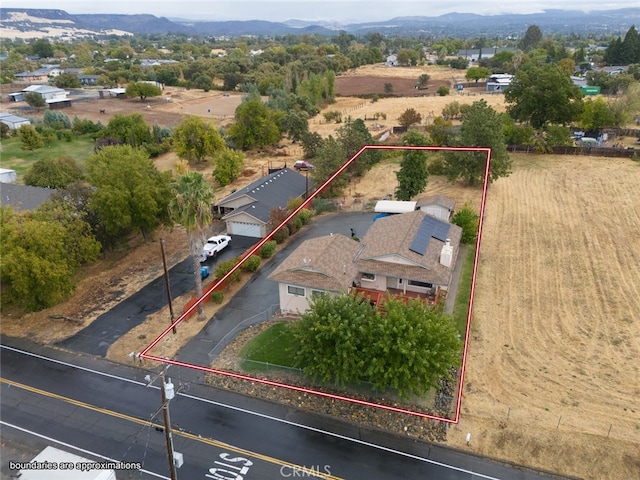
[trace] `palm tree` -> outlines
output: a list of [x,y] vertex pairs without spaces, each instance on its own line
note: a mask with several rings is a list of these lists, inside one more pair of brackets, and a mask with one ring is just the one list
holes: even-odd
[[[197,298],[201,297],[203,291],[199,260],[212,219],[211,205],[215,199],[212,187],[206,182],[203,175],[197,172],[187,171],[183,174],[179,174],[176,181],[171,184],[171,189],[175,196],[169,203],[169,212],[172,220],[185,228],[187,235],[189,247],[193,260],[194,268],[194,275]],[[201,306],[198,307],[199,320],[204,320],[204,314]]]

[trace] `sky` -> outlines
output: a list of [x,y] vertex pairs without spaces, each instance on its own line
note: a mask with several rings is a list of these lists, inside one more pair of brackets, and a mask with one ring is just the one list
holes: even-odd
[[449,0],[445,1],[423,0],[346,0],[296,0],[240,0],[228,1],[206,0],[157,0],[151,1],[111,0],[97,4],[86,0],[2,0],[3,8],[20,8],[59,9],[71,14],[150,14],[160,17],[215,21],[234,20],[254,20],[285,21],[291,19],[345,23],[358,23],[387,20],[401,16],[436,16],[452,12],[491,15],[506,13],[534,13],[554,9],[592,11],[638,7],[638,0],[622,0],[614,1],[584,0],[560,3],[556,0],[501,0]]

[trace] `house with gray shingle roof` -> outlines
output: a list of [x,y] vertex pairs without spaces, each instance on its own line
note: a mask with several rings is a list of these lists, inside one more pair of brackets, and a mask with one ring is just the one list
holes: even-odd
[[7,183],[0,183],[0,205],[5,206],[13,206],[16,211],[26,211],[35,209],[47,201],[56,190],[52,189]]
[[251,184],[236,191],[213,206],[223,215],[222,220],[226,222],[228,235],[240,235],[258,238],[262,238],[268,234],[268,225],[272,209],[277,208],[285,208],[290,199],[303,197],[310,187],[310,183],[306,177],[291,169],[284,168],[259,179]]
[[333,294],[348,291],[357,275],[357,271],[353,260],[361,246],[359,242],[340,234],[334,234],[306,240],[287,257],[272,273],[268,278],[279,283],[279,291],[280,307],[282,311],[294,312],[307,310],[311,301],[315,296],[326,293]]
[[361,289],[386,292],[423,296],[433,299],[448,289],[459,251],[462,229],[458,226],[432,216],[421,210],[408,213],[388,216],[375,221],[362,239],[363,248],[354,261],[359,274],[356,282]]
[[338,235],[321,237],[302,243],[268,278],[279,282],[280,305],[283,311],[306,311],[314,295],[321,293],[350,292],[356,294],[362,294],[374,304],[382,302],[387,294],[397,295],[407,298],[420,298],[434,303],[449,288],[459,251],[462,228],[417,209],[413,212],[386,216],[375,221],[360,242]]

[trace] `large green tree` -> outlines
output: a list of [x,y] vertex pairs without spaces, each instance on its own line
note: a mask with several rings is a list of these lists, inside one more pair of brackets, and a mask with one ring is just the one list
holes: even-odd
[[281,114],[269,108],[264,104],[259,96],[255,96],[239,104],[235,113],[235,122],[228,130],[228,136],[236,147],[246,150],[278,144],[281,134],[278,125],[278,121]]
[[57,207],[51,206],[40,212],[17,213],[10,207],[0,207],[0,238],[2,245],[2,255],[0,259],[0,278],[3,284],[2,305],[12,304],[31,312],[50,307],[68,298],[74,288],[73,275],[81,264],[94,261],[100,250],[100,245],[91,234],[89,226],[73,212],[60,205]]
[[[474,147],[488,147],[492,148],[489,177],[491,182],[498,178],[508,176],[511,170],[511,160],[507,151],[503,124],[500,116],[484,99],[473,103],[469,108],[465,108],[461,120],[460,135],[457,141],[457,146]],[[450,180],[460,178],[470,185],[480,184],[484,176],[486,165],[486,154],[479,152],[445,152],[444,159],[444,171]]]
[[149,127],[146,123],[142,114],[137,113],[131,114],[117,114],[112,117],[106,127],[101,131],[100,136],[103,138],[115,138],[122,142],[135,147],[140,146],[151,140],[151,133]]
[[138,230],[145,236],[154,231],[163,223],[168,223],[168,204],[170,196],[169,188],[171,173],[158,171],[146,152],[127,145],[106,146],[87,159],[86,168],[89,182],[96,188],[91,200],[90,207],[97,212],[104,226],[105,232],[112,239],[124,241],[129,234]]
[[528,52],[535,49],[538,45],[542,39],[542,33],[540,29],[537,25],[530,25],[527,30],[523,38],[520,42],[519,46],[524,52]]
[[597,130],[606,126],[614,126],[616,120],[613,112],[607,103],[602,97],[599,97],[594,100],[588,100],[584,102],[583,108],[579,118],[579,126],[586,130]]
[[310,308],[294,328],[295,361],[306,375],[326,383],[331,382],[340,385],[364,381],[372,383],[377,390],[384,391],[392,387],[402,396],[413,394],[420,395],[437,386],[440,378],[449,376],[449,368],[458,363],[460,356],[460,343],[457,330],[451,317],[419,300],[405,302],[401,299],[389,297],[384,302],[384,312],[375,309],[363,298],[344,294],[335,296],[325,295],[316,298]]
[[507,112],[516,120],[529,123],[536,129],[542,128],[548,124],[567,124],[576,119],[582,107],[582,101],[583,95],[579,88],[573,83],[568,73],[557,66],[552,64],[539,66],[529,64],[519,69],[505,92],[505,100],[507,104]]
[[[314,184],[317,188],[323,183],[336,171],[344,164],[346,158],[343,146],[331,135],[322,141],[315,151],[314,163],[315,167],[310,174]],[[343,173],[331,182],[321,196],[330,197],[334,197],[340,194],[347,184],[347,176]]]
[[71,157],[67,156],[60,156],[56,158],[45,158],[36,162],[27,172],[24,177],[24,181],[26,185],[49,188],[62,188],[83,178],[83,172]]
[[223,138],[215,127],[201,118],[196,116],[188,116],[182,120],[180,124],[174,129],[172,136],[172,142],[178,156],[191,162],[199,163],[204,161],[208,158],[212,158],[222,150],[225,146]]
[[471,67],[467,69],[465,76],[466,80],[473,80],[477,83],[480,79],[484,78],[488,78],[491,74],[491,70],[485,67]]
[[[176,180],[171,185],[172,197],[168,206],[171,219],[184,227],[186,231],[189,249],[193,261],[196,295],[199,299],[202,295],[202,281],[199,262],[203,247],[206,240],[206,236],[212,220],[212,205],[215,199],[212,187],[206,181],[201,173],[189,171],[177,176]],[[203,320],[203,311],[201,306],[199,310],[199,317]]]
[[144,82],[132,82],[127,85],[125,92],[127,96],[134,97],[139,97],[141,101],[145,100],[149,97],[153,97],[162,95],[162,89],[154,83]]
[[[348,121],[336,131],[336,137],[342,146],[344,156],[342,159],[342,163],[351,158],[363,147],[367,145],[372,145],[376,144],[368,128],[362,119],[357,119],[352,121]],[[383,158],[380,150],[369,149],[363,153],[348,167],[348,171],[351,175],[362,176]]]
[[[398,200],[407,201],[411,199],[423,191],[427,184],[428,179],[427,162],[427,152],[423,150],[404,150],[402,154],[402,160],[400,164],[400,170],[395,173],[398,180],[398,185],[395,195]],[[429,145],[429,138],[420,132],[414,130],[407,132],[403,137],[402,144],[412,146],[425,146]]]

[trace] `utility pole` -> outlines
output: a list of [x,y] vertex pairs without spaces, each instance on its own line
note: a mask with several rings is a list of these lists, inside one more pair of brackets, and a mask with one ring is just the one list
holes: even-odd
[[158,377],[162,382],[160,389],[162,402],[161,406],[152,414],[152,419],[162,410],[167,453],[171,480],[177,480],[177,473],[176,468],[179,468],[183,462],[183,457],[181,453],[174,451],[171,424],[169,410],[169,401],[174,398],[175,394],[174,386],[170,378],[168,382],[165,381],[165,375],[169,366],[167,365],[160,374],[156,375],[153,380],[149,374],[144,378],[147,382],[147,387],[151,386]]
[[170,472],[170,476],[171,480],[177,480],[177,474],[175,464],[173,444],[169,408],[169,403],[175,394],[170,378],[168,383],[165,382],[165,371],[164,369],[161,375],[162,384],[161,391],[162,405],[167,452]]
[[[166,261],[164,243],[164,239],[161,239],[160,243],[161,245],[162,259],[163,263],[164,273],[166,292],[168,300],[168,304],[170,312],[171,324],[173,324],[174,318],[174,314],[172,304],[172,300],[170,288],[169,276]],[[177,333],[175,325],[172,330],[174,335]]]

